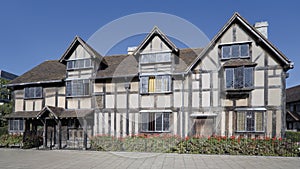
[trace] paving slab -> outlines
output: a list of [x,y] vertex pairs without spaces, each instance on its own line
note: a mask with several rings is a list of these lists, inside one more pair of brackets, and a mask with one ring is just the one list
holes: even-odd
[[179,169],[183,168],[190,169],[206,169],[216,169],[220,168],[224,169],[241,168],[253,168],[257,169],[261,168],[268,169],[286,168],[291,169],[300,169],[300,157],[273,157],[251,156],[240,156],[218,155],[185,154],[165,153],[148,153],[126,152],[107,152],[91,151],[69,150],[32,150],[10,149],[6,149],[0,148],[0,169],[80,169],[95,169],[99,168],[116,169],[121,169],[126,168],[131,169],[135,168],[152,169],[160,169],[164,168]]

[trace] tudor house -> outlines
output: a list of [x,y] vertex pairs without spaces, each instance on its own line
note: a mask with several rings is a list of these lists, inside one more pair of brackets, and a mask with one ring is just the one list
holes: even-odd
[[41,130],[44,138],[44,147],[49,146],[49,142],[56,145],[60,148],[77,144],[81,139],[84,149],[88,146],[89,138],[96,135],[109,135],[117,137],[121,137],[143,133],[169,133],[183,137],[190,136],[209,136],[214,134],[224,136],[241,135],[249,137],[279,137],[283,136],[286,126],[285,90],[286,86],[287,71],[293,67],[292,62],[273,45],[267,38],[267,22],[258,23],[253,26],[236,12],[205,48],[187,49],[180,49],[161,31],[155,26],[138,47],[129,48],[128,53],[123,55],[102,56],[80,38],[76,37],[66,51],[59,60],[46,61],[12,81],[8,86],[14,91],[14,112],[8,117],[13,125],[19,126],[10,131],[10,133]]

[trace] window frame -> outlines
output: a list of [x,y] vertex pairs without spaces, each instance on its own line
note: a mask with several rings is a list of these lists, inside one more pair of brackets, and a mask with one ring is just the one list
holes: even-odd
[[[165,75],[147,75],[140,76],[140,94],[145,94],[162,93],[171,93],[172,91],[172,79],[171,75],[167,75],[163,74]],[[149,82],[154,81],[151,83]],[[164,83],[167,82],[169,83]],[[161,87],[158,87],[159,86]],[[158,90],[159,89],[161,90]],[[165,90],[166,89],[168,90]]]
[[[251,43],[247,42],[242,42],[240,43],[236,43],[226,44],[220,45],[221,55],[221,59],[223,60],[234,59],[245,58],[249,58],[250,56]],[[242,55],[242,50],[245,45],[249,46],[247,47],[248,51],[247,50],[248,55]],[[238,56],[233,56],[233,48],[238,46]],[[229,47],[229,52],[228,57],[224,57],[224,49]]]
[[[68,59],[67,64],[66,66],[67,70],[71,70],[82,69],[90,68],[94,67],[92,65],[92,59],[90,58],[82,58],[84,59],[69,60]],[[79,62],[84,62],[82,63]],[[88,61],[90,62],[87,62]],[[87,64],[88,63],[90,64]],[[84,65],[81,65],[82,64]]]
[[[260,133],[265,132],[265,126],[264,128],[265,122],[265,111],[236,111],[236,122],[235,120],[236,126],[236,132],[253,133]],[[244,124],[243,129],[240,129],[239,122],[239,114],[241,114],[242,112],[244,117],[243,122]],[[251,112],[254,116],[253,119],[254,123],[250,124],[247,123],[249,123],[251,119],[250,120],[249,116]],[[258,114],[262,115],[261,116],[261,123],[262,124],[258,124]],[[261,127],[261,130],[259,130],[257,129],[258,125],[262,126]],[[252,130],[248,128],[253,128],[253,130]],[[253,125],[254,126],[249,126],[249,125]]]
[[[43,87],[39,86],[35,87],[25,87],[24,90],[24,99],[38,99],[43,98]],[[40,92],[39,95],[36,93]]]
[[[75,80],[70,80],[66,81],[66,97],[79,97],[90,96],[91,94],[91,84],[90,79],[73,79]],[[83,82],[79,83],[77,83],[81,81]],[[87,89],[85,88],[88,87]],[[70,85],[72,86],[69,86]]]
[[[158,111],[156,112],[142,112],[141,115],[141,120],[142,124],[141,128],[141,132],[154,133],[165,133],[170,132],[170,126],[171,112],[162,112]],[[158,123],[159,124],[156,120],[160,119],[160,124],[158,127]],[[153,115],[154,115],[154,119],[153,119]],[[153,121],[149,121],[152,120],[155,120]],[[160,130],[159,128],[158,130],[159,127],[160,125]],[[164,125],[168,124],[167,125],[167,126]],[[146,123],[145,121],[146,119]]]
[[15,133],[18,132],[24,132],[25,128],[24,123],[25,125],[25,120],[23,119],[11,119],[9,120],[9,124],[8,126],[9,132]]
[[[224,68],[225,75],[224,80],[225,78],[225,85],[224,85],[226,90],[242,90],[253,89],[254,87],[254,75],[255,71],[254,67],[239,66],[237,67],[228,67]],[[229,79],[230,77],[231,85],[228,85],[229,81],[228,77]],[[248,78],[247,79],[247,75],[252,75]],[[250,70],[251,70],[249,74],[249,72],[246,72]],[[241,70],[242,72],[242,77],[241,74]],[[230,71],[231,73],[228,72]],[[237,78],[238,76],[238,80]]]

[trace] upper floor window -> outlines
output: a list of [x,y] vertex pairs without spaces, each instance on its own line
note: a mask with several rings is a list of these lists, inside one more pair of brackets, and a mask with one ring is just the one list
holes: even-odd
[[248,67],[240,66],[242,67],[229,68],[225,68],[225,87],[228,89],[238,89],[249,88],[253,88],[254,74],[254,68],[252,67]]
[[156,76],[141,76],[140,79],[140,89],[141,93],[153,93],[158,92],[156,93],[163,92],[170,92],[171,90],[171,76],[167,75],[158,75]]
[[264,112],[247,111],[245,112],[237,112],[237,131],[240,132],[263,132],[264,130],[263,125],[264,127]]
[[42,98],[42,87],[28,87],[26,88],[25,89],[25,98]]
[[141,114],[142,116],[142,131],[145,132],[168,132],[169,130],[170,121],[170,117],[169,113],[164,113],[156,112],[158,113],[151,112],[147,113],[147,112]]
[[67,68],[68,70],[73,69],[88,68],[90,68],[92,66],[91,61],[91,59],[81,59],[79,60],[71,60],[67,62]]
[[89,80],[85,79],[86,80],[75,80],[67,81],[66,84],[66,95],[69,96],[85,96],[90,95],[90,85]]
[[241,44],[236,44],[228,45],[224,45],[221,47],[222,55],[222,59],[239,58],[246,58],[250,56],[249,51],[249,47],[250,47],[248,43],[245,43]]
[[142,53],[140,62],[143,63],[150,63],[165,62],[171,62],[171,53],[169,52],[166,52],[162,53],[157,53],[143,54]]

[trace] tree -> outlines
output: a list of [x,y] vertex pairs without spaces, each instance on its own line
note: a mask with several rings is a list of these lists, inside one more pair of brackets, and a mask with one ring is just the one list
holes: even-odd
[[10,100],[10,90],[5,86],[9,81],[4,79],[0,79],[0,127],[7,125],[7,122],[4,116],[12,112],[12,102]]

